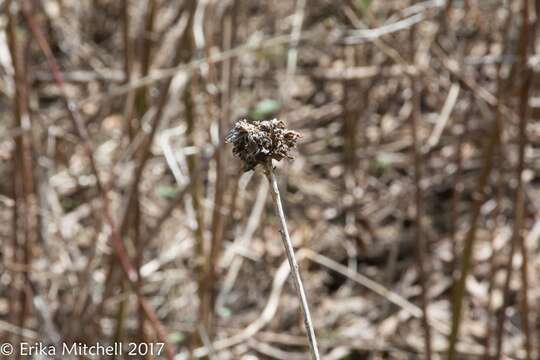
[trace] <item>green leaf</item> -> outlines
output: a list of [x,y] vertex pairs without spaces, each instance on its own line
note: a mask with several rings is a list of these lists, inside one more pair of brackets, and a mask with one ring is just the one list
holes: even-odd
[[281,104],[277,101],[273,99],[265,99],[256,104],[254,108],[249,113],[250,117],[255,120],[262,120],[267,119],[271,117],[276,114],[281,109]]
[[372,2],[372,0],[357,0],[357,2],[356,3],[358,8],[364,9],[364,10],[369,8],[371,6]]
[[179,343],[183,342],[185,339],[185,337],[183,333],[179,332],[172,332],[174,333],[169,333],[169,334],[168,338],[169,342],[178,344]]
[[229,318],[232,316],[232,312],[229,308],[225,307],[221,307],[217,309],[217,311],[218,315],[222,318]]
[[391,166],[393,163],[393,158],[392,154],[382,152],[378,154],[377,153],[376,160],[378,165],[383,168],[387,168]]
[[388,153],[380,152],[382,153],[377,154],[374,159],[371,160],[369,165],[370,169],[371,172],[379,176],[387,169],[391,167],[393,165],[394,161],[392,154]]
[[170,186],[162,185],[161,186],[157,186],[156,191],[155,189],[156,193],[159,197],[166,198],[173,198],[177,195],[179,191],[178,187],[174,186]]

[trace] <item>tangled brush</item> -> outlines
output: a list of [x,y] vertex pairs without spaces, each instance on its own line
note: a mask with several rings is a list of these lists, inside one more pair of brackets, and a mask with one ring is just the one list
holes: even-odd
[[298,132],[286,129],[284,121],[276,119],[250,123],[245,120],[239,120],[226,136],[225,141],[234,144],[233,153],[244,162],[244,171],[248,171],[253,169],[259,164],[267,164],[273,159],[278,161],[284,158],[292,159],[290,152],[295,146],[300,136]]

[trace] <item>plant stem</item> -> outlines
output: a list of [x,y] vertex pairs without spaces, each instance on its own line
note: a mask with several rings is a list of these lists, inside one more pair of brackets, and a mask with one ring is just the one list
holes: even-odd
[[531,33],[534,34],[534,29],[531,29],[531,23],[529,9],[529,0],[523,0],[522,19],[522,28],[520,52],[520,70],[522,74],[522,80],[520,96],[519,118],[518,162],[515,176],[517,181],[514,215],[513,242],[516,241],[520,248],[522,257],[521,270],[521,298],[522,324],[525,340],[524,348],[526,352],[525,359],[530,360],[532,355],[531,330],[529,316],[528,283],[528,260],[527,247],[525,243],[524,234],[525,201],[523,173],[527,166],[525,155],[525,151],[527,144],[527,126],[529,113],[528,108],[531,86],[533,75],[528,64],[528,53],[531,46]]
[[[422,169],[423,157],[419,150],[418,119],[421,117],[420,82],[416,76],[411,75],[412,105],[412,109],[409,121],[412,138],[412,158],[414,165],[414,199],[415,207],[414,212],[416,245],[415,243],[418,277],[418,281],[421,288],[420,301],[422,312],[422,325],[424,332],[424,344],[425,360],[432,360],[431,332],[429,324],[428,307],[429,300],[428,291],[428,276],[426,272],[426,258],[428,258],[428,248],[426,240],[424,236],[422,225],[423,208],[422,177]],[[416,27],[412,26],[410,30],[410,49],[411,63],[415,65],[416,51],[415,43],[416,37]]]
[[304,324],[306,331],[310,349],[311,357],[314,360],[319,360],[320,358],[314,329],[312,322],[306,295],[300,275],[299,268],[296,258],[295,258],[293,246],[289,235],[281,198],[271,160],[265,164],[265,172],[272,189],[271,193],[277,215],[279,219],[281,228],[280,232],[283,242],[289,263],[302,310],[304,318]]

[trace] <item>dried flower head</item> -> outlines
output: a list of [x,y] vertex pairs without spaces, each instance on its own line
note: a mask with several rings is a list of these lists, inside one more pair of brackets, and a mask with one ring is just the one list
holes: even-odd
[[300,133],[286,129],[284,121],[276,119],[263,121],[251,122],[244,120],[238,121],[226,136],[225,142],[234,144],[233,153],[244,162],[244,171],[248,171],[253,169],[259,164],[265,164],[274,159],[278,161],[286,157],[292,159],[290,153],[291,149],[295,147],[297,141],[300,137]]

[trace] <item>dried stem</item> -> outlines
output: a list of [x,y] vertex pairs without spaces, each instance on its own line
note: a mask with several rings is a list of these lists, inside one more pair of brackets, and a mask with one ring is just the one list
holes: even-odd
[[[504,320],[504,313],[506,308],[507,296],[509,283],[504,285],[506,289],[503,293],[504,300],[497,324],[496,332],[494,334],[491,328],[491,319],[494,315],[494,310],[492,310],[492,295],[496,280],[495,277],[496,270],[494,266],[496,257],[494,243],[494,238],[492,241],[492,253],[490,261],[490,283],[488,291],[488,305],[487,303],[488,319],[486,325],[485,347],[484,354],[484,359],[492,359],[491,355],[492,337],[495,336],[497,352],[501,351],[499,345],[502,341],[502,327]],[[498,219],[501,208],[502,185],[504,181],[504,168],[501,161],[498,162],[497,183],[497,189],[496,208],[493,216],[495,224],[494,225],[493,238],[498,228]],[[501,72],[501,65],[497,65],[497,96],[498,102],[496,111],[499,117],[501,108],[505,85]],[[497,149],[495,156],[501,160],[504,153],[503,144],[503,130],[501,127],[500,133],[497,139],[498,143],[495,145]],[[509,10],[510,14],[506,18],[504,26],[505,32],[505,36],[503,41],[504,49],[508,48],[508,37],[512,16],[510,6]],[[513,246],[511,246],[509,261],[510,263],[513,256]]]
[[[14,203],[12,209],[12,258],[14,262],[19,262],[18,248],[19,246],[19,205],[21,194],[19,174],[19,169],[17,157],[17,147],[15,147],[12,154],[12,194]],[[9,319],[11,324],[16,324],[19,311],[22,313],[22,308],[18,309],[26,303],[17,300],[24,296],[22,294],[23,291],[19,287],[16,280],[17,278],[16,274],[13,274],[14,279],[11,283],[9,308],[10,312],[10,317]],[[13,338],[13,343],[17,343],[23,338],[16,334]],[[24,322],[22,318],[19,322]]]
[[516,191],[514,227],[513,232],[513,240],[518,242],[522,254],[521,273],[521,309],[522,325],[525,337],[526,360],[532,359],[532,353],[531,330],[529,315],[529,310],[528,289],[529,285],[528,274],[528,255],[523,232],[524,224],[525,202],[523,175],[526,166],[525,159],[525,150],[527,142],[528,105],[533,75],[528,64],[528,53],[530,45],[531,33],[532,33],[530,24],[529,1],[524,0],[522,12],[522,33],[520,55],[520,68],[522,76],[522,84],[520,93],[519,124],[519,134],[518,165],[516,171],[516,178],[518,183]]
[[[201,183],[202,179],[201,172],[201,163],[199,154],[194,154],[186,159],[190,176],[190,182],[187,188],[191,197],[195,223],[193,231],[196,243],[195,250],[196,263],[195,265],[197,273],[199,304],[199,319],[205,328],[209,328],[213,311],[209,297],[211,294],[210,284],[206,281],[205,260],[206,249],[204,242],[204,220],[201,201],[203,196]],[[196,124],[192,85],[188,83],[188,87],[184,92],[182,99],[185,110],[185,117],[187,125],[186,135],[186,139],[188,146],[195,146],[196,132]],[[194,345],[197,346],[200,339],[196,339]]]
[[[494,314],[493,297],[495,286],[496,265],[497,251],[495,243],[499,226],[499,219],[501,212],[501,205],[503,189],[503,168],[500,161],[497,161],[498,166],[495,183],[496,190],[495,199],[495,207],[493,213],[493,227],[491,231],[490,245],[491,247],[491,254],[489,262],[489,277],[488,298],[486,306],[487,316],[484,344],[484,359],[486,360],[490,359],[493,330],[493,326],[492,326]],[[496,159],[501,159],[503,155],[502,150],[503,143],[498,144],[498,150],[496,155]]]
[[[213,289],[218,280],[217,266],[221,251],[226,221],[222,209],[225,205],[225,194],[229,188],[226,164],[228,155],[224,150],[225,144],[224,140],[226,128],[229,126],[231,109],[230,107],[233,82],[233,69],[234,63],[233,59],[227,59],[223,64],[221,71],[221,80],[223,92],[219,95],[221,103],[221,111],[218,122],[219,145],[216,154],[216,174],[214,198],[214,206],[212,215],[211,244],[210,250],[206,266],[206,280],[207,294],[205,294],[209,303],[211,313],[208,314],[210,327],[206,330],[211,339],[213,335],[213,313],[216,297]],[[235,42],[237,26],[236,28],[237,1],[233,0],[227,10],[227,14],[224,16],[222,27],[223,45],[223,49],[231,49]]]
[[[122,29],[123,43],[124,57],[123,61],[124,75],[124,81],[125,85],[129,85],[132,80],[133,60],[133,48],[131,39],[129,34],[131,25],[130,18],[130,0],[122,0],[123,13],[122,14]],[[134,135],[131,120],[134,97],[134,93],[130,92],[126,97],[125,123],[124,125],[125,131],[129,139],[133,141]]]
[[[429,299],[427,294],[428,290],[428,281],[426,272],[427,246],[422,227],[423,205],[423,197],[421,185],[422,177],[422,165],[423,158],[418,146],[418,118],[420,114],[420,92],[419,90],[420,82],[418,78],[411,76],[412,98],[412,110],[410,118],[410,124],[412,135],[412,155],[414,166],[414,184],[415,218],[416,254],[418,275],[418,279],[421,289],[421,297],[420,297],[422,313],[422,324],[424,332],[424,337],[425,355],[427,360],[432,360],[431,334],[427,309]],[[410,32],[411,63],[415,64],[415,56],[416,52],[415,47],[416,27],[412,26]]]
[[528,260],[527,251],[523,235],[523,228],[525,205],[525,199],[523,179],[523,172],[525,168],[525,149],[527,142],[526,130],[528,117],[528,100],[530,91],[532,75],[527,65],[531,30],[529,21],[529,0],[523,0],[522,11],[522,28],[520,52],[520,61],[519,65],[522,76],[522,82],[520,93],[518,155],[518,162],[516,170],[516,177],[517,185],[515,193],[513,231],[510,252],[506,268],[506,276],[504,286],[504,300],[497,328],[496,356],[500,356],[502,349],[504,323],[506,318],[505,314],[509,301],[509,292],[510,282],[513,270],[513,259],[516,246],[518,246],[522,253],[521,276],[521,302],[521,313],[522,325],[525,337],[525,342],[526,360],[532,359],[531,330],[529,316],[528,293]]
[[316,360],[320,359],[314,328],[312,322],[306,295],[300,275],[298,263],[295,257],[292,243],[289,234],[279,191],[274,171],[271,162],[273,160],[269,160],[264,166],[264,170],[272,189],[271,193],[277,215],[279,219],[281,228],[280,232],[291,270],[291,272],[295,285],[300,302],[304,318],[304,323],[310,348],[311,358]]
[[464,115],[461,123],[457,125],[454,132],[456,137],[455,162],[456,169],[454,175],[454,184],[451,202],[450,227],[450,233],[452,253],[451,270],[452,278],[454,279],[457,273],[457,267],[459,260],[458,247],[458,224],[460,205],[460,201],[464,187],[463,174],[463,150],[467,140],[467,135],[469,132],[469,127],[470,111],[467,111]]
[[[134,198],[131,206],[127,210],[125,222],[127,229],[122,229],[123,234],[126,230],[130,233],[135,250],[135,257],[134,262],[137,272],[136,292],[140,296],[143,285],[143,281],[139,270],[142,265],[142,255],[144,251],[144,241],[141,239],[139,226],[141,213],[140,198],[140,188],[137,186],[134,190]],[[148,5],[144,28],[140,37],[139,51],[141,71],[141,76],[147,76],[150,70],[152,59],[152,42],[150,38],[154,28],[154,23],[158,11],[157,0],[152,0]],[[148,87],[142,87],[136,90],[135,99],[135,115],[140,122],[150,105],[148,94]],[[138,329],[140,342],[144,342],[145,335],[144,330],[144,318],[142,309],[140,306]],[[142,169],[137,173],[140,178],[137,178],[139,183],[145,163],[144,154],[141,163]],[[132,129],[132,117],[133,113],[129,111],[129,115],[127,121]],[[146,146],[143,151],[150,153],[150,146]],[[149,142],[151,144],[153,139],[150,139],[145,145]],[[126,55],[128,55],[128,50],[126,47]],[[129,28],[125,30],[129,33]]]
[[456,359],[456,349],[462,317],[462,309],[465,292],[465,286],[467,277],[471,268],[473,250],[482,206],[485,200],[486,194],[486,190],[493,166],[493,157],[497,149],[502,126],[502,118],[500,102],[496,108],[495,119],[483,154],[482,167],[478,180],[472,209],[471,225],[465,237],[463,250],[461,255],[460,272],[459,277],[453,291],[452,308],[452,324],[451,333],[449,339],[448,360],[452,360]]
[[[20,218],[14,218],[14,232],[15,236],[21,223],[23,227],[22,237],[16,239],[14,252],[17,253],[17,247],[22,249],[22,262],[26,268],[30,268],[32,261],[32,247],[39,243],[39,209],[37,189],[34,179],[35,175],[33,169],[33,149],[31,137],[32,122],[28,107],[28,96],[27,81],[24,69],[24,59],[18,40],[16,18],[9,2],[8,7],[8,27],[7,32],[9,49],[13,64],[15,89],[13,108],[17,126],[24,131],[15,141],[16,145],[14,157],[14,170],[17,174],[21,184],[14,184],[15,199],[20,199],[20,209],[18,208],[19,204],[15,202],[14,216],[24,215]],[[22,276],[23,281],[19,296],[20,309],[19,316],[19,325],[22,329],[31,313],[32,306],[31,273],[25,271]],[[17,214],[19,210],[21,214]]]

